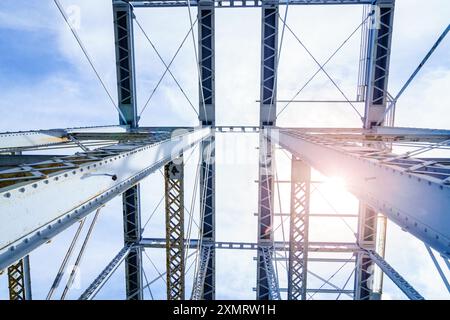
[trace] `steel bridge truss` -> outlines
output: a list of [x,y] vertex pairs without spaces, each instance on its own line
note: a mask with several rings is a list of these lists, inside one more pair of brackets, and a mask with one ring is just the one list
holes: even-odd
[[[166,248],[167,299],[185,299],[186,249],[198,248],[198,258],[191,299],[202,300],[215,299],[215,256],[218,249],[255,250],[257,270],[256,298],[278,300],[285,291],[289,300],[312,298],[316,294],[343,294],[356,299],[379,299],[381,293],[374,290],[374,271],[375,265],[385,274],[411,299],[424,299],[384,258],[385,229],[377,227],[381,216],[385,216],[448,259],[450,255],[449,218],[445,211],[450,205],[450,159],[419,156],[425,152],[437,149],[448,150],[450,131],[394,127],[395,109],[387,106],[396,102],[387,91],[395,0],[245,0],[241,1],[229,0],[112,0],[113,7],[119,119],[119,125],[111,126],[0,133],[0,210],[4,223],[0,225],[0,269],[8,268],[10,299],[31,299],[31,287],[28,253],[117,196],[123,196],[124,246],[79,298],[92,300],[120,264],[125,263],[126,299],[144,299],[142,251],[146,248]],[[367,5],[364,9],[357,100],[365,103],[362,128],[277,128],[277,74],[279,55],[279,6],[284,5],[355,5]],[[199,80],[199,127],[169,127],[153,128],[139,127],[139,117],[137,113],[133,23],[135,8],[196,6],[198,23],[197,52]],[[215,9],[231,7],[261,7],[261,48],[260,121],[258,127],[216,126],[215,115]],[[258,133],[259,137],[258,236],[256,243],[221,242],[215,240],[215,134],[224,132]],[[310,214],[311,167],[331,177],[337,173],[346,178],[348,190],[360,200],[359,215],[333,215],[359,219],[355,242],[313,242],[308,239],[310,217],[328,218],[328,214]],[[164,166],[166,210],[166,238],[142,238],[139,181]],[[186,239],[184,232],[184,201],[183,154],[198,143],[200,147],[200,228],[199,239]],[[274,213],[275,151],[279,146],[291,153],[291,200],[289,213]],[[354,288],[339,287],[308,269],[308,262],[355,262]],[[289,217],[289,242],[275,241],[274,216]],[[22,154],[27,151],[54,150],[77,147],[83,151],[70,156]],[[278,261],[284,261],[280,253],[287,253],[287,288],[280,288],[277,267]],[[313,257],[312,253],[347,253],[353,255],[348,259],[333,257]],[[312,288],[307,280],[313,276],[325,283],[319,288]],[[404,154],[397,154],[392,151],[396,146],[417,148]],[[32,214],[37,205],[40,209],[39,215]],[[67,196],[55,199],[56,192]],[[38,205],[53,202],[52,207]]]
[[185,261],[184,257],[185,253],[184,246],[184,181],[183,158],[181,157],[169,163],[164,166],[165,185],[166,231],[166,244],[167,296],[167,300],[184,300],[185,296]]

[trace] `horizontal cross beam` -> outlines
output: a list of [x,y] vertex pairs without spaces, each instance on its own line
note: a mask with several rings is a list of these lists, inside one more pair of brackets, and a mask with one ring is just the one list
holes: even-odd
[[[356,5],[371,4],[374,0],[278,0],[265,0],[263,4],[296,5]],[[134,0],[129,1],[135,8],[167,7],[185,7],[189,5],[194,7],[199,5],[200,0]],[[241,8],[246,7],[253,8],[262,6],[263,1],[259,0],[215,0],[214,3],[216,8],[233,8],[237,7]]]
[[[360,250],[358,246],[354,243],[346,242],[309,242],[308,249],[309,252],[356,252]],[[220,241],[210,242],[203,240],[202,245],[214,245],[214,248],[219,249],[231,249],[256,250],[263,246],[256,243],[242,242],[218,242]],[[161,238],[143,238],[139,244],[146,248],[165,248],[165,239]],[[275,241],[273,246],[274,250],[281,251],[285,251],[289,250],[289,244],[287,243]],[[185,239],[185,246],[189,246],[189,248],[197,248],[199,241],[198,239],[190,239],[189,242]]]

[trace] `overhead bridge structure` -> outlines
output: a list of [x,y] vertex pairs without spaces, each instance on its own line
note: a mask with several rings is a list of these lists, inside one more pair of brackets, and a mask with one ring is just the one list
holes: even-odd
[[[450,130],[394,127],[395,105],[401,94],[447,34],[447,28],[397,97],[388,93],[388,80],[395,5],[395,0],[281,0],[239,1],[187,0],[130,1],[112,0],[118,96],[115,105],[119,115],[118,125],[0,133],[0,270],[7,270],[10,299],[32,299],[29,256],[34,250],[78,222],[79,228],[47,297],[51,298],[61,279],[86,216],[95,214],[114,197],[123,197],[123,247],[84,291],[79,300],[92,300],[122,263],[125,267],[124,279],[127,299],[144,300],[144,289],[153,284],[143,274],[143,255],[146,249],[166,249],[166,271],[158,277],[166,278],[167,300],[186,299],[211,300],[216,298],[216,287],[220,285],[216,273],[216,255],[219,250],[247,250],[255,253],[256,299],[263,300],[277,299],[306,300],[317,294],[365,300],[380,299],[382,292],[380,277],[374,278],[376,269],[392,280],[408,298],[420,300],[425,298],[385,260],[386,220],[394,223],[425,244],[433,260],[441,259],[450,267],[450,156],[446,157],[450,147]],[[361,54],[357,101],[365,105],[360,128],[288,128],[276,125],[280,111],[277,104],[277,78],[281,31],[295,34],[279,11],[280,7],[292,5],[361,5],[364,13],[361,25]],[[197,28],[196,56],[199,82],[198,127],[140,127],[136,100],[136,76],[134,50],[134,29],[138,23],[134,10],[158,7],[187,7],[197,14],[191,20],[191,33]],[[260,120],[256,126],[216,126],[215,97],[215,9],[244,7],[261,8],[261,45]],[[216,241],[216,197],[222,196],[216,192],[215,143],[216,135],[230,133],[259,135],[259,151],[257,233],[255,242]],[[320,214],[311,212],[310,197],[315,182],[311,177],[312,168],[327,176],[343,176],[349,190],[360,202],[358,214]],[[157,170],[164,174],[165,238],[143,238],[140,182]],[[199,170],[199,233],[196,239],[186,235],[184,166],[188,155],[196,147],[200,149]],[[312,219],[354,218],[358,225],[353,242],[311,241],[309,237]],[[283,183],[276,177],[275,150],[281,148],[291,157],[290,208],[284,212],[275,212],[276,184]],[[354,270],[343,288],[314,273],[309,267],[312,262],[354,264]],[[274,237],[277,230],[273,220],[280,216],[289,221],[288,240],[280,241]],[[190,267],[188,261],[194,254],[196,263],[191,293],[186,291],[186,274]],[[278,261],[286,261],[287,288],[280,287]],[[448,288],[448,282],[440,265],[436,263],[437,271]],[[311,276],[324,282],[320,288],[310,285]],[[78,256],[80,262],[95,218]],[[79,36],[66,19],[71,31],[84,50]],[[428,156],[428,152],[440,150],[444,156]],[[63,155],[62,150],[77,150],[72,155]],[[316,61],[320,72],[326,72],[324,66]],[[63,16],[67,18],[59,2],[55,1]],[[353,104],[341,90],[346,103]],[[168,65],[164,62],[167,71],[173,76]],[[347,253],[346,258],[335,254]]]

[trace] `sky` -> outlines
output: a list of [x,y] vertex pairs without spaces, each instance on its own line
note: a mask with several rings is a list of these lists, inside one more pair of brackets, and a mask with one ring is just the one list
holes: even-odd
[[[3,0],[0,5],[0,83],[4,97],[0,101],[0,131],[8,131],[116,124],[118,116],[52,1]],[[260,61],[260,8],[218,9],[216,15],[216,125],[258,125]],[[216,182],[217,240],[256,242],[257,178],[258,137],[254,134],[217,134],[217,178]],[[397,0],[396,5],[389,85],[389,92],[395,95],[450,21],[450,3],[446,0]],[[447,39],[442,43],[397,104],[396,126],[450,129],[449,103],[450,97],[450,43]],[[361,22],[362,6],[289,6],[287,22],[317,59],[322,63]],[[63,7],[79,13],[79,34],[112,96],[116,97],[114,43],[111,0],[63,0]],[[448,299],[448,294],[422,243],[403,231],[392,223],[388,223],[386,260],[427,298]],[[67,297],[74,300],[123,246],[121,200],[117,198],[103,207],[76,282]],[[223,251],[217,254],[217,299],[253,299],[256,280],[256,266],[253,251]],[[165,9],[136,9],[136,16],[164,59],[170,60],[190,26],[187,8]],[[181,126],[198,125],[197,117],[173,81],[166,76],[142,115],[140,126],[176,125]],[[346,104],[290,104],[278,119],[278,126],[323,127],[362,127],[358,115]],[[278,82],[278,99],[289,100],[318,67],[286,29],[280,60]],[[76,228],[73,226],[31,254],[33,294],[36,299],[45,297]],[[138,107],[140,111],[165,69],[141,32],[135,27],[135,35]],[[325,68],[351,100],[356,97],[360,34],[356,33]],[[311,211],[356,213],[357,200],[331,180],[313,191]],[[170,69],[194,104],[198,105],[198,86],[193,43],[190,36]],[[352,241],[356,222],[348,220],[346,224],[342,222],[311,221],[311,238],[320,240]],[[161,173],[156,172],[141,182],[143,222],[147,220],[163,195],[163,181]],[[298,99],[343,99],[324,74],[319,74],[301,94]],[[124,299],[124,273],[122,265],[96,297],[104,299]],[[153,280],[164,267],[164,250],[147,250],[156,268],[144,256],[146,277]],[[191,207],[198,149],[186,165],[185,207]],[[144,236],[164,237],[164,214],[161,205],[148,224]],[[290,162],[284,151],[278,151],[276,160],[280,179],[289,179]],[[404,295],[385,277],[383,299],[405,299]],[[310,270],[325,278],[331,276],[340,265],[326,266],[311,263]],[[145,297],[165,298],[164,277],[152,285]],[[332,280],[342,286],[354,268],[350,262]],[[280,186],[280,212],[289,208],[289,191],[286,186]],[[6,275],[0,276],[0,299],[7,296]],[[320,286],[320,281],[309,275],[310,284]],[[187,292],[190,292],[192,269],[187,278]],[[286,286],[286,278],[280,276],[280,287]],[[277,266],[282,275],[284,264],[282,260]],[[276,238],[282,240],[282,230],[278,230]],[[363,104],[357,104],[358,111],[363,113]],[[313,299],[330,297],[315,295]],[[194,206],[198,210],[198,199]]]

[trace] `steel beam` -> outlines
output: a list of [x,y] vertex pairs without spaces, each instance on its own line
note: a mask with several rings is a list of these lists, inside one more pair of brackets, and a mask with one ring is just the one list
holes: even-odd
[[123,262],[130,251],[132,247],[127,246],[122,248],[119,252],[113,259],[105,268],[94,280],[78,299],[79,300],[89,300],[93,299],[98,292],[108,280],[116,269],[117,269],[121,262]]
[[407,296],[410,300],[425,300],[405,279],[391,266],[379,255],[373,250],[368,250],[367,252],[369,256],[381,269]]
[[[274,199],[273,189],[274,185],[272,159],[274,155],[274,150],[271,142],[260,131],[259,150],[259,172],[258,195],[258,243],[260,247],[257,254],[257,277],[256,296],[258,300],[266,300],[271,298],[270,289],[270,281],[275,275],[266,274],[272,269],[266,268],[267,263],[271,264],[273,261],[266,261],[267,258],[271,259],[271,256],[267,257],[263,252],[263,248],[272,246],[273,242],[273,235],[272,228],[274,213],[273,203]],[[275,125],[276,119],[276,101],[277,97],[276,92],[276,73],[278,58],[278,13],[279,11],[278,2],[263,1],[262,5],[261,22],[261,71],[260,94],[260,128]]]
[[183,157],[180,157],[166,164],[164,168],[165,184],[166,239],[166,266],[167,300],[185,300],[185,281],[184,236],[184,180]]
[[200,99],[199,115],[199,119],[202,125],[210,125],[211,126],[215,124],[215,24],[214,1],[210,0],[199,0],[198,4],[198,54],[200,75],[199,84],[199,95]]
[[366,66],[367,70],[366,85],[367,87],[365,101],[365,106],[364,127],[369,129],[376,125],[383,115],[386,108],[388,97],[388,82],[393,26],[395,0],[379,0],[371,9],[373,13],[372,18],[373,20],[370,26],[367,47],[368,60]]
[[24,258],[9,266],[7,270],[8,274],[8,278],[9,296],[10,300],[32,300],[31,285],[31,281],[30,266],[29,257],[27,254]]
[[311,171],[309,166],[300,159],[293,156],[291,162],[291,207],[290,220],[289,253],[288,276],[288,300],[306,300],[307,274],[308,250],[309,208]]
[[118,95],[118,106],[121,112],[124,116],[125,120],[119,117],[120,125],[128,125],[132,127],[136,127],[138,123],[137,113],[136,96],[135,72],[134,49],[133,20],[134,15],[133,8],[128,2],[119,0],[112,0],[113,6],[113,15],[114,27],[115,45],[116,67]]
[[[380,117],[382,117],[386,109],[389,96],[388,91],[388,84],[389,68],[393,27],[395,0],[380,0],[370,8],[372,16],[368,28],[368,43],[365,44],[367,57],[365,64],[366,69],[364,78],[365,86],[365,102],[364,129],[370,129],[379,124]],[[376,250],[376,245],[378,216],[378,212],[365,203],[361,201],[359,212],[357,241],[360,246],[367,250]],[[368,255],[364,252],[360,252],[357,256],[355,276],[355,294],[354,298],[360,300],[368,300],[373,298],[374,264]],[[394,120],[391,116],[390,123],[385,124],[392,125]],[[374,144],[366,144],[369,146],[377,146]],[[381,124],[382,126],[386,123],[382,120]]]
[[[139,119],[137,114],[134,45],[133,18],[134,18],[133,7],[128,2],[119,0],[113,0],[113,9],[117,82],[118,104],[120,112],[119,121],[121,125],[127,125],[134,129],[138,126]],[[125,246],[130,246],[140,241],[141,233],[141,228],[140,187],[138,183],[124,192],[123,197],[124,237]],[[141,248],[137,247],[133,247],[128,254],[125,260],[125,269],[126,293],[127,299],[140,300],[143,298],[142,256]]]
[[[200,207],[202,219],[202,238],[204,242],[215,242],[215,149],[214,132],[209,139],[201,142],[201,148],[202,152],[201,156],[200,179]],[[203,263],[206,265],[205,275],[205,279],[203,283],[204,287],[202,290],[202,299],[207,300],[211,300],[215,299],[215,247],[208,248],[209,254],[207,255],[201,255],[209,260]]]
[[[200,77],[199,82],[199,120],[201,126],[215,126],[215,16],[214,1],[210,0],[200,0],[197,2],[198,10],[198,50]],[[205,242],[215,241],[215,135],[214,131],[209,139],[201,143],[200,156],[201,165],[200,170],[200,203],[202,238]],[[203,253],[208,252],[208,254],[201,254],[200,259],[208,259],[205,261],[201,261],[199,265],[204,266],[204,275],[196,278],[200,283],[196,283],[202,287],[197,289],[196,294],[200,294],[200,299],[205,300],[215,300],[215,247],[201,248]]]
[[[123,209],[124,241],[125,246],[132,246],[140,241],[141,237],[141,216],[140,193],[140,185],[137,184],[126,190],[122,195]],[[140,247],[133,247],[126,257],[125,262],[126,295],[127,299],[142,300],[143,296],[142,252]]]
[[[354,298],[357,300],[369,300],[373,298],[374,280],[374,263],[366,251],[361,251],[356,255],[355,286],[355,294]],[[360,247],[366,250],[376,250],[378,215],[377,211],[361,201],[359,210],[357,242]]]
[[262,253],[262,257],[265,270],[265,273],[267,277],[267,288],[270,301],[271,300],[281,300],[277,274],[276,274],[273,263],[273,248],[267,247],[263,247],[259,249]]
[[200,255],[199,266],[194,278],[192,294],[191,299],[194,300],[203,300],[205,295],[204,293],[206,277],[209,261],[211,261],[210,257],[213,246],[209,245],[202,244],[200,251]]
[[[171,133],[149,134],[149,138],[143,140],[123,143],[94,150],[87,153],[82,153],[39,164],[28,165],[36,176],[36,179],[18,183],[14,180],[5,187],[6,180],[0,181],[3,186],[0,190],[0,212],[2,212],[2,222],[0,226],[0,269],[7,267],[78,220],[136,184],[165,163],[175,158],[181,153],[210,135],[211,128],[202,128],[171,137]],[[12,174],[10,170],[0,172],[0,177],[8,174]],[[26,174],[24,170],[13,174]],[[35,214],[37,208],[39,208],[39,214]],[[54,194],[64,195],[59,197]],[[52,206],[47,205],[52,202]]]
[[31,131],[9,132],[0,133],[0,152],[8,152],[17,151],[25,149],[31,149],[67,143],[70,142],[69,136],[73,134],[77,134],[98,132],[111,134],[114,133],[123,133],[127,131],[127,126],[97,126],[95,127],[74,128],[60,129],[38,130]]
[[[346,253],[353,253],[361,250],[355,243],[343,242],[308,242],[308,252],[323,252]],[[258,250],[258,243],[236,242],[205,242],[203,243],[208,246],[213,246],[217,249],[246,250]],[[143,238],[140,243],[140,245],[146,248],[165,248],[166,240],[162,238]],[[289,251],[289,243],[275,241],[272,248],[277,251]],[[197,248],[200,240],[196,239],[190,239],[190,241],[185,240],[185,246],[188,246],[193,249]]]
[[[383,213],[402,228],[423,241],[443,255],[450,256],[450,217],[447,213],[447,209],[450,205],[450,186],[446,184],[445,175],[441,177],[433,172],[409,172],[403,167],[397,164],[396,160],[409,161],[408,155],[397,156],[393,154],[384,153],[382,158],[379,154],[372,154],[378,150],[356,144],[342,143],[305,134],[275,129],[268,130],[268,135],[272,140],[296,155],[327,176],[340,176],[344,178],[349,191],[375,210]],[[448,166],[440,165],[439,170],[448,170]]]
[[[276,2],[282,5],[290,4],[291,5],[352,5],[371,4],[374,0],[282,0],[278,1],[274,0],[241,0],[243,1],[235,0],[214,0],[214,6],[217,8],[224,8],[247,7],[251,8],[260,7],[265,3],[272,2],[272,3]],[[192,6],[199,6],[202,0],[132,0],[131,3],[136,7],[184,7],[189,5]]]

